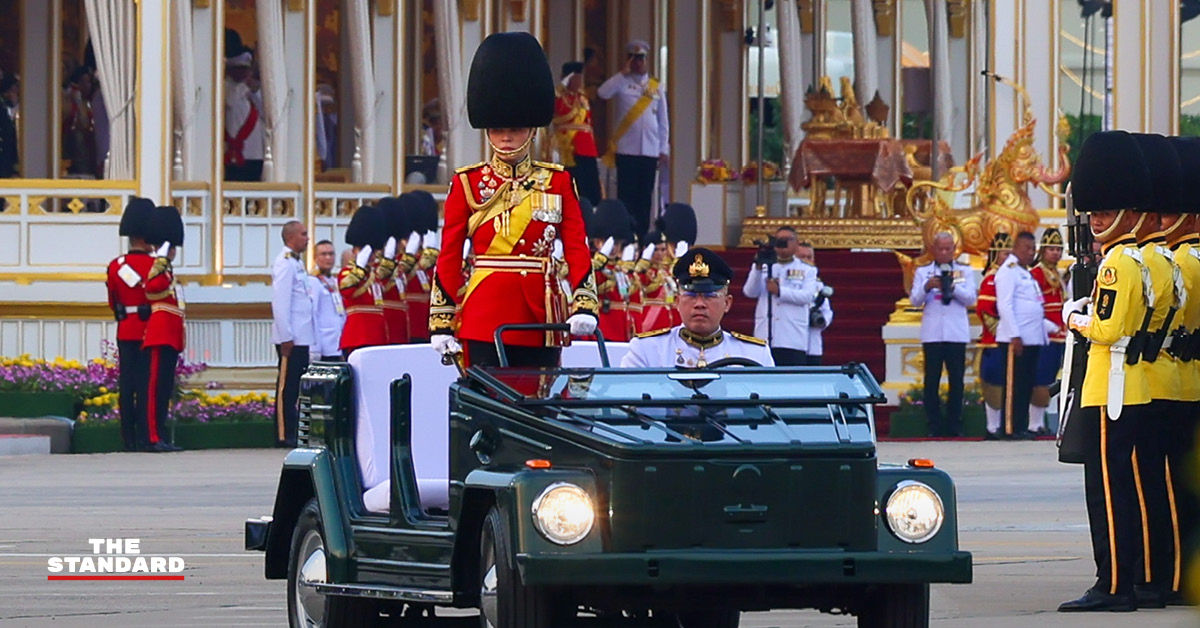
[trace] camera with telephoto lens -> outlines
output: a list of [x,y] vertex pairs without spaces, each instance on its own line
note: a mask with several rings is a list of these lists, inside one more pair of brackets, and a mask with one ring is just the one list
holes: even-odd
[[[779,240],[775,238],[769,238],[766,242],[759,240],[752,241],[757,248],[754,260],[755,266],[773,264],[777,262],[778,256],[775,249],[776,245],[780,244]],[[781,244],[786,247],[786,241]]]
[[939,277],[940,281],[941,299],[944,305],[949,305],[953,299],[953,289],[954,283],[953,266],[947,263],[938,265],[940,273]]
[[834,291],[833,287],[824,284],[819,291],[809,314],[809,327],[813,328],[824,329],[828,323],[821,309],[822,306],[827,299],[833,295]]

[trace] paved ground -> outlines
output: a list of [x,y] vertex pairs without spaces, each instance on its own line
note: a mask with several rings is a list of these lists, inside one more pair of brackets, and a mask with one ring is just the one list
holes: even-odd
[[[286,626],[284,584],[262,579],[261,554],[242,553],[242,521],[248,516],[269,513],[282,451],[189,452],[167,455],[0,456],[0,627],[94,628],[112,626],[186,628],[204,626]],[[931,458],[957,478],[962,546],[975,554],[975,584],[936,586],[931,594],[935,627],[1089,626],[1154,628],[1196,626],[1200,619],[1185,609],[1142,611],[1129,615],[1067,616],[1053,612],[1058,602],[1078,595],[1089,585],[1092,571],[1083,503],[1081,467],[1056,464],[1052,443],[884,443],[880,458],[898,462],[918,455]],[[185,582],[114,583],[46,581],[48,556],[89,555],[88,537],[140,537],[143,554],[180,555],[187,561]],[[743,627],[853,626],[853,618],[824,617],[813,613],[781,612],[743,616]]]

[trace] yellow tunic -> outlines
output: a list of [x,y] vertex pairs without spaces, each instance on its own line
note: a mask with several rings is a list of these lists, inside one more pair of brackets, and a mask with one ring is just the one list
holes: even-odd
[[[1129,338],[1140,328],[1146,311],[1142,282],[1141,265],[1127,250],[1140,257],[1131,235],[1104,246],[1105,256],[1098,270],[1096,285],[1092,294],[1093,310],[1091,320],[1086,324],[1079,324],[1079,318],[1073,316],[1070,325],[1091,342],[1082,392],[1082,407],[1102,407],[1107,405],[1112,345]],[[1147,404],[1151,399],[1145,362],[1139,362],[1135,366],[1124,365],[1125,376],[1123,406]]]
[[[1163,255],[1163,251],[1169,252],[1156,240],[1141,245],[1144,264],[1149,271],[1154,294],[1156,298],[1148,331],[1152,334],[1157,333],[1162,327],[1170,310],[1175,305],[1174,265],[1169,257]],[[1156,361],[1145,363],[1148,374],[1151,398],[1155,400],[1180,400],[1181,379],[1178,362],[1164,351],[1160,351]],[[1178,312],[1175,321],[1182,317]]]
[[[1200,251],[1194,239],[1177,245],[1173,247],[1175,263],[1180,267],[1188,297],[1182,315],[1177,313],[1172,325],[1176,327],[1183,326],[1189,333],[1200,333],[1200,259],[1196,254]],[[1178,398],[1182,401],[1200,401],[1200,359],[1193,358],[1190,362],[1180,364],[1181,393]]]

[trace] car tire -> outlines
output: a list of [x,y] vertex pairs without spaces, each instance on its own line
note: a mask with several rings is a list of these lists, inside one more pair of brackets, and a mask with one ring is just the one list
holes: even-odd
[[289,557],[287,594],[289,626],[293,628],[331,628],[373,626],[379,622],[379,610],[376,601],[356,598],[323,595],[306,586],[305,581],[317,581],[324,582],[326,578],[324,535],[320,508],[315,498],[309,500],[299,515],[293,532]]
[[484,628],[548,628],[551,624],[551,605],[548,592],[543,588],[526,586],[521,580],[520,574],[511,563],[512,555],[508,525],[501,513],[496,507],[492,507],[483,522],[480,544],[480,625]]
[[858,628],[929,628],[929,584],[921,584],[902,584],[880,585],[867,603],[858,613]]
[[682,628],[737,628],[740,623],[740,612],[736,610],[714,610],[712,611],[698,611],[678,614],[674,617],[675,622],[670,625]]

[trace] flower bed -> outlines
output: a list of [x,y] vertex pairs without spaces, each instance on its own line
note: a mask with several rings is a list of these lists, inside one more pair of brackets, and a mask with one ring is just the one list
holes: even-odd
[[[928,420],[925,413],[923,385],[915,384],[899,396],[899,408],[891,414],[888,434],[890,438],[920,438],[929,436]],[[967,437],[983,437],[986,430],[986,418],[983,406],[982,393],[979,387],[973,383],[964,386],[962,420],[962,434]],[[944,383],[939,388],[942,409],[948,406],[949,385]]]

